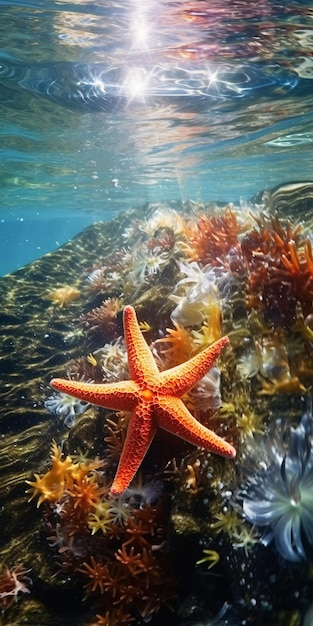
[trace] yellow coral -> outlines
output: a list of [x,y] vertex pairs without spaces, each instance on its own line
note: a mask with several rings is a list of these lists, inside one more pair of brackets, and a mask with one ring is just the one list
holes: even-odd
[[244,519],[240,518],[236,511],[232,509],[215,514],[216,521],[211,524],[211,528],[215,530],[218,533],[222,531],[226,533],[231,539],[233,535],[238,533],[244,523]]
[[103,534],[106,534],[108,530],[112,527],[113,519],[110,510],[111,505],[109,500],[104,499],[104,500],[98,503],[94,508],[94,512],[89,513],[87,521],[89,529],[92,531],[91,534],[95,534],[99,530],[101,530]]
[[196,566],[204,563],[208,563],[208,569],[210,569],[216,565],[219,561],[220,560],[220,556],[218,552],[214,550],[204,549],[203,550],[204,557],[196,562]]
[[239,414],[236,419],[236,423],[241,432],[241,438],[243,439],[246,437],[251,437],[255,434],[264,434],[265,427],[262,422],[262,417],[253,411],[248,409],[242,412],[240,416]]
[[56,443],[53,441],[51,449],[52,468],[42,477],[35,473],[35,482],[27,481],[25,482],[32,488],[26,491],[32,494],[30,500],[39,495],[37,506],[38,508],[43,501],[50,501],[54,502],[59,500],[70,480],[72,479],[70,471],[73,467],[72,459],[69,455],[62,462],[61,458],[62,454]]
[[51,447],[51,453],[52,467],[47,473],[40,477],[38,474],[35,474],[35,481],[25,481],[32,488],[26,491],[31,494],[30,501],[39,495],[37,506],[38,508],[42,502],[46,501],[55,502],[59,500],[67,489],[73,487],[74,482],[81,483],[91,471],[103,465],[103,462],[99,460],[92,461],[87,463],[83,462],[73,463],[73,459],[67,455],[64,460],[61,460],[62,454],[61,450],[54,440]]
[[209,314],[207,314],[206,318],[200,330],[199,331],[193,330],[192,334],[195,344],[197,344],[197,351],[201,350],[210,345],[216,341],[220,338],[222,334],[221,319],[221,311],[220,307],[218,303],[213,303]]
[[62,308],[66,306],[78,298],[82,293],[76,288],[68,285],[64,285],[64,286],[57,288],[51,290],[46,294],[45,299],[50,300],[52,304],[58,306]]
[[307,391],[306,387],[300,382],[297,376],[289,377],[291,376],[287,376],[281,379],[269,382],[262,379],[262,389],[256,393],[260,396],[265,395],[274,395],[279,393],[296,394],[302,394]]

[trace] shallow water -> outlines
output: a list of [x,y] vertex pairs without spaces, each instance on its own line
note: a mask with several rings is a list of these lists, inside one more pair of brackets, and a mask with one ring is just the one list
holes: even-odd
[[[312,3],[302,1],[285,4],[267,0],[255,4],[238,1],[222,0],[211,2],[133,2],[1,2],[0,50],[1,154],[1,216],[13,234],[10,238],[2,227],[0,234],[4,252],[11,259],[0,268],[1,274],[15,268],[64,241],[88,222],[106,218],[121,210],[148,202],[192,199],[196,201],[248,199],[258,192],[290,180],[311,179],[313,121],[312,112]],[[29,246],[27,228],[33,231],[33,221],[37,221],[39,233],[34,245]],[[60,226],[49,235],[51,217],[70,221]]]
[[[313,416],[311,396],[313,381],[313,167],[313,2],[302,1],[181,0],[66,1],[0,2],[0,188],[0,379],[0,465],[4,478],[0,483],[0,621],[9,626],[117,626],[121,623],[159,626],[312,626],[313,507]],[[160,371],[181,364],[227,333],[231,342],[218,361],[182,399],[194,417],[237,448],[237,459],[224,459],[159,430],[132,483],[120,499],[108,496],[126,435],[129,404],[116,414],[51,390],[52,377],[113,384],[129,379],[122,309],[131,303]],[[155,383],[145,382],[140,401],[153,404],[153,421],[158,419]],[[23,585],[14,600],[16,580]]]

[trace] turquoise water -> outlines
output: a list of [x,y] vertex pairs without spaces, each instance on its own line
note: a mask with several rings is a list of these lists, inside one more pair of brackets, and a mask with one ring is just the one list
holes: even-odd
[[256,3],[225,0],[182,2],[107,2],[98,2],[0,2],[0,66],[1,208],[0,239],[3,252],[0,273],[8,272],[64,242],[88,223],[108,218],[122,210],[149,202],[192,199],[197,202],[247,200],[263,189],[291,180],[311,179],[313,127],[312,2],[296,1],[287,4],[266,0]]

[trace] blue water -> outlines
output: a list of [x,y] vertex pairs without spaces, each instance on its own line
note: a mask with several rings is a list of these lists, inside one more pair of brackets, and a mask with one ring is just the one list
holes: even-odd
[[312,1],[296,1],[287,3],[265,0],[257,3],[223,0],[170,3],[166,0],[154,2],[104,0],[100,3],[60,2],[0,2],[1,19],[0,28],[0,163],[1,209],[0,235],[1,249],[0,274],[13,270],[63,243],[93,221],[108,219],[120,211],[149,202],[192,199],[196,202],[248,200],[259,191],[290,180],[310,180],[312,173],[313,112]]

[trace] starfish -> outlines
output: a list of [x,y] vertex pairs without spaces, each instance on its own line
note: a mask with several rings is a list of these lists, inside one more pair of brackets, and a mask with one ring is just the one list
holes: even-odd
[[123,315],[124,331],[131,379],[107,384],[96,384],[57,378],[50,381],[53,388],[92,404],[114,410],[131,412],[126,438],[115,477],[109,495],[116,496],[122,493],[128,486],[138,469],[150,445],[158,427],[171,433],[194,445],[205,448],[224,457],[234,458],[236,454],[234,447],[194,418],[180,398],[196,384],[213,365],[222,348],[230,342],[227,336],[223,337],[184,363],[164,371],[160,372],[148,345],[141,333],[133,307],[125,306]]

